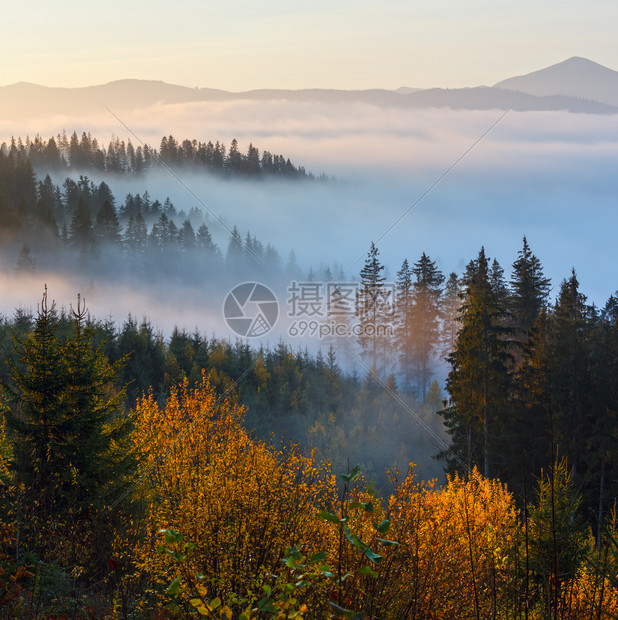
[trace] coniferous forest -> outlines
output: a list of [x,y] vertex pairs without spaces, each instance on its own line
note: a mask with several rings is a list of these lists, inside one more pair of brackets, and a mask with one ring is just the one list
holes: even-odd
[[[227,339],[178,325],[167,336],[158,332],[147,317],[94,317],[78,290],[68,309],[54,303],[54,290],[41,289],[36,312],[19,309],[1,319],[0,532],[0,616],[23,618],[155,618],[203,616],[213,618],[618,618],[618,539],[615,502],[618,488],[618,293],[599,308],[583,296],[575,270],[553,285],[525,237],[507,270],[481,248],[461,273],[444,273],[427,253],[404,260],[389,284],[377,245],[372,244],[358,273],[352,313],[337,312],[350,300],[335,286],[325,323],[355,337],[328,336],[318,351],[284,342],[265,345]],[[88,134],[13,142],[0,148],[0,234],[5,264],[18,278],[42,269],[98,275],[123,264],[130,281],[180,277],[189,265],[208,265],[212,273],[252,274],[256,257],[282,279],[341,281],[327,265],[320,274],[304,273],[292,255],[285,265],[277,249],[234,227],[226,249],[216,244],[202,210],[178,211],[168,198],[139,194],[118,198],[112,193],[114,175],[140,175],[157,166],[183,167],[257,184],[267,175],[304,183],[320,181],[282,156],[217,143],[163,138],[158,150],[114,139],[105,150]],[[110,181],[95,183],[87,175],[97,172]]]

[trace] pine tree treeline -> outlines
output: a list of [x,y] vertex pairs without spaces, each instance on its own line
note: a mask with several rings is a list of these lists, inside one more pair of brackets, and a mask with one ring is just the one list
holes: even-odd
[[164,253],[168,256],[189,256],[200,259],[214,267],[233,270],[260,267],[259,260],[275,273],[285,268],[278,251],[270,244],[265,245],[248,233],[243,240],[237,230],[225,249],[219,248],[214,241],[208,224],[210,221],[198,207],[178,211],[168,196],[165,200],[152,199],[148,192],[128,194],[120,205],[105,180],[97,184],[83,174],[76,180],[67,177],[60,188],[47,174],[42,181],[37,181],[29,160],[0,154],[0,235],[6,248],[14,247],[18,272],[34,271],[38,263],[67,265],[63,257],[73,255],[79,258],[80,269],[89,262],[95,264],[101,250],[116,258],[122,256],[138,271],[144,272],[149,266],[149,259],[157,260]]
[[450,403],[441,413],[452,440],[451,453],[442,454],[452,470],[461,470],[461,463],[480,467],[486,475],[500,479],[521,496],[543,469],[548,472],[557,457],[566,459],[573,482],[582,492],[584,505],[602,519],[617,494],[616,473],[618,466],[616,412],[618,408],[618,318],[616,297],[612,295],[602,310],[588,304],[574,272],[562,282],[555,302],[549,303],[549,282],[524,238],[523,248],[514,264],[510,286],[506,285],[501,269],[486,257],[484,250],[468,265],[460,293],[459,330],[454,349],[449,357],[451,368],[447,381]]
[[44,141],[37,133],[34,139],[12,139],[10,144],[2,143],[0,150],[4,156],[19,160],[29,160],[34,169],[46,171],[56,171],[68,169],[81,172],[93,171],[120,174],[139,175],[162,164],[171,167],[184,167],[219,175],[250,178],[275,177],[294,179],[313,179],[315,175],[306,172],[304,167],[293,165],[290,159],[280,154],[273,154],[268,151],[261,152],[250,143],[245,154],[240,149],[235,137],[227,148],[222,142],[203,142],[187,139],[178,142],[172,135],[163,137],[158,151],[147,144],[134,147],[130,139],[126,142],[113,136],[107,148],[101,146],[96,138],[85,132],[79,137],[75,131],[69,137],[63,133]]
[[[431,463],[435,448],[419,431],[418,423],[401,404],[397,404],[373,380],[344,372],[331,348],[326,355],[314,355],[305,350],[296,350],[282,343],[270,348],[255,349],[240,341],[231,342],[176,328],[167,340],[146,319],[139,321],[130,316],[119,328],[110,321],[89,320],[89,325],[97,334],[95,341],[112,364],[124,361],[118,376],[118,384],[126,387],[127,403],[132,406],[143,394],[150,392],[159,400],[164,399],[176,385],[186,379],[190,386],[200,383],[203,371],[219,394],[225,393],[250,369],[249,374],[233,389],[232,398],[248,407],[246,425],[262,439],[276,437],[278,441],[297,442],[305,449],[314,448],[321,457],[332,460],[338,467],[344,467],[348,459],[362,464],[365,472],[382,490],[387,488],[386,468],[414,459],[427,463],[427,476],[440,474],[439,466]],[[20,310],[12,319],[5,318],[0,325],[0,354],[5,359],[13,359],[12,336],[23,338],[32,328],[34,318]],[[410,395],[401,395],[407,405],[437,433],[441,433],[441,423],[434,411],[441,405],[439,389],[423,406]],[[58,332],[63,333],[70,328],[70,314],[61,310],[58,319]],[[10,382],[7,368],[0,367],[0,380]],[[373,441],[380,449],[367,449]]]

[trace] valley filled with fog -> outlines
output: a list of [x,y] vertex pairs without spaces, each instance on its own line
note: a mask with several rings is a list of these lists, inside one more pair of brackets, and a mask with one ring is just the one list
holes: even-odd
[[[327,174],[328,180],[300,182],[277,179],[233,180],[184,169],[157,168],[140,177],[71,170],[52,172],[53,181],[61,186],[65,176],[76,180],[80,172],[96,183],[106,181],[119,204],[130,194],[148,192],[152,199],[170,198],[178,212],[199,209],[215,241],[224,254],[235,225],[243,238],[247,232],[277,249],[284,267],[292,250],[304,278],[311,271],[318,280],[326,267],[350,280],[356,280],[371,241],[375,242],[392,280],[405,257],[414,262],[425,251],[445,273],[460,273],[481,247],[508,272],[525,235],[553,281],[554,291],[574,266],[588,299],[601,306],[615,289],[618,275],[613,257],[613,234],[618,216],[614,206],[618,180],[614,173],[618,152],[618,115],[569,113],[553,111],[527,112],[491,110],[403,109],[358,103],[239,100],[156,105],[114,116],[107,109],[79,118],[24,119],[24,128],[0,126],[4,134],[48,138],[63,130],[90,133],[104,147],[113,136],[158,147],[162,136],[228,142],[236,138],[242,152],[251,144],[274,153],[282,152],[313,175]],[[68,304],[78,290],[89,291],[89,304],[95,314],[148,316],[164,332],[177,323],[226,336],[221,317],[222,292],[235,286],[235,281],[218,283],[219,273],[208,272],[207,266],[191,269],[191,283],[172,296],[157,289],[152,277],[123,289],[122,280],[114,282],[119,271],[111,256],[110,270],[98,270],[98,277],[47,273],[43,263],[33,277],[5,286],[0,309],[9,314],[17,305],[35,306],[45,280],[60,304]],[[4,253],[6,279],[18,257]],[[259,280],[262,267],[258,264],[248,275]]]

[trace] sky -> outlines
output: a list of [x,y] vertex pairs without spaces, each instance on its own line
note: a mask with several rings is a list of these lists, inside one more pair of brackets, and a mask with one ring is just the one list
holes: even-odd
[[618,20],[618,3],[613,0],[437,0],[353,0],[315,0],[303,3],[286,0],[233,0],[224,3],[219,0],[142,1],[112,0],[94,3],[81,0],[33,1],[25,3],[13,2],[3,8],[3,31],[0,40],[0,86],[22,81],[51,86],[87,86],[125,78],[154,79],[184,85],[239,91],[257,88],[338,88],[349,89],[415,87],[460,87],[493,84],[503,79],[533,71],[575,56],[583,57],[618,70],[618,47],[614,31]]

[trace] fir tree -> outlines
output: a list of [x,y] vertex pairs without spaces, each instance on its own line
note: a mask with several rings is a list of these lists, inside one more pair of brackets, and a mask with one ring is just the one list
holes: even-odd
[[369,360],[373,370],[380,372],[384,370],[385,359],[383,355],[383,344],[386,338],[386,328],[388,327],[389,319],[385,302],[385,289],[384,284],[385,278],[381,273],[384,269],[378,258],[379,252],[374,243],[372,242],[364,265],[360,273],[360,286],[357,292],[356,305],[356,315],[358,319],[358,341],[364,356]]
[[552,403],[554,424],[555,442],[559,445],[560,453],[567,458],[575,476],[584,472],[586,468],[583,455],[593,422],[591,414],[591,385],[590,362],[591,322],[585,296],[579,292],[579,284],[574,269],[570,278],[563,280],[553,313],[551,365],[552,381]]
[[219,254],[219,249],[213,241],[212,236],[206,224],[202,224],[198,229],[196,236],[196,245],[198,249],[211,258],[217,257]]
[[547,304],[551,281],[543,276],[543,270],[539,259],[532,252],[524,235],[523,242],[523,248],[518,253],[518,258],[513,264],[513,270],[510,283],[510,308],[515,328],[519,330],[520,338],[525,338],[525,332],[532,327],[540,313],[543,306]]
[[415,334],[411,341],[412,353],[416,368],[416,383],[419,389],[420,400],[424,402],[432,374],[431,365],[434,352],[439,344],[440,322],[440,302],[444,277],[435,263],[424,252],[420,259],[416,262],[411,270],[415,277],[413,285],[412,308],[412,318]]
[[227,268],[234,272],[239,270],[243,264],[245,255],[245,251],[240,234],[236,226],[234,226],[227,249],[226,260],[226,264]]
[[[128,441],[130,419],[121,414],[122,392],[114,388],[121,362],[110,367],[99,346],[94,346],[94,330],[86,324],[86,310],[78,296],[77,308],[71,313],[68,335],[59,336],[60,321],[53,303],[49,305],[46,289],[32,331],[26,338],[15,338],[16,357],[20,362],[10,362],[10,383],[5,386],[10,406],[5,412],[12,442],[18,482],[25,491],[21,499],[22,543],[26,548],[37,550],[45,561],[83,562],[84,557],[76,557],[74,553],[90,553],[91,562],[98,552],[97,548],[83,549],[83,541],[71,540],[81,522],[83,537],[98,536],[105,527],[107,506],[121,495],[128,471],[135,463]],[[95,542],[93,537],[86,544]]]
[[242,155],[239,150],[237,140],[234,138],[231,143],[228,153],[226,164],[226,169],[230,172],[234,174],[241,172],[242,162]]
[[404,259],[401,268],[397,273],[396,288],[395,335],[399,357],[400,369],[403,376],[403,391],[411,389],[412,377],[412,352],[415,333],[413,318],[413,293],[412,274],[407,259]]
[[179,239],[181,248],[186,252],[190,252],[195,248],[196,242],[196,238],[195,233],[190,221],[187,218],[183,223],[183,225],[179,232]]
[[103,203],[96,216],[95,233],[97,238],[101,241],[114,244],[119,244],[121,240],[121,228],[119,224],[115,209],[110,201],[106,199]]
[[443,293],[441,307],[441,355],[448,356],[455,348],[458,334],[460,327],[460,323],[458,319],[461,302],[460,297],[460,283],[456,273],[451,272],[446,282]]
[[504,434],[501,476],[515,490],[523,494],[524,481],[528,488],[532,488],[532,484],[543,468],[552,467],[553,452],[551,392],[551,365],[550,315],[543,307],[533,327],[528,331],[528,337],[522,347],[522,358],[514,377],[513,386],[513,402],[514,416],[509,429]]
[[494,436],[493,431],[505,421],[500,419],[507,414],[509,376],[508,375],[509,355],[504,326],[505,308],[499,304],[490,281],[488,260],[482,248],[477,259],[468,265],[465,280],[466,287],[460,312],[461,328],[457,340],[457,347],[449,357],[451,369],[447,379],[447,387],[454,406],[444,412],[445,422],[454,442],[453,448],[471,469],[473,465],[482,465],[485,477],[490,477],[491,463],[498,451],[497,442],[492,443]]
[[77,207],[72,217],[69,235],[70,240],[72,245],[83,253],[88,252],[92,247],[94,243],[94,230],[93,223],[89,208],[84,198],[80,195],[78,200]]

